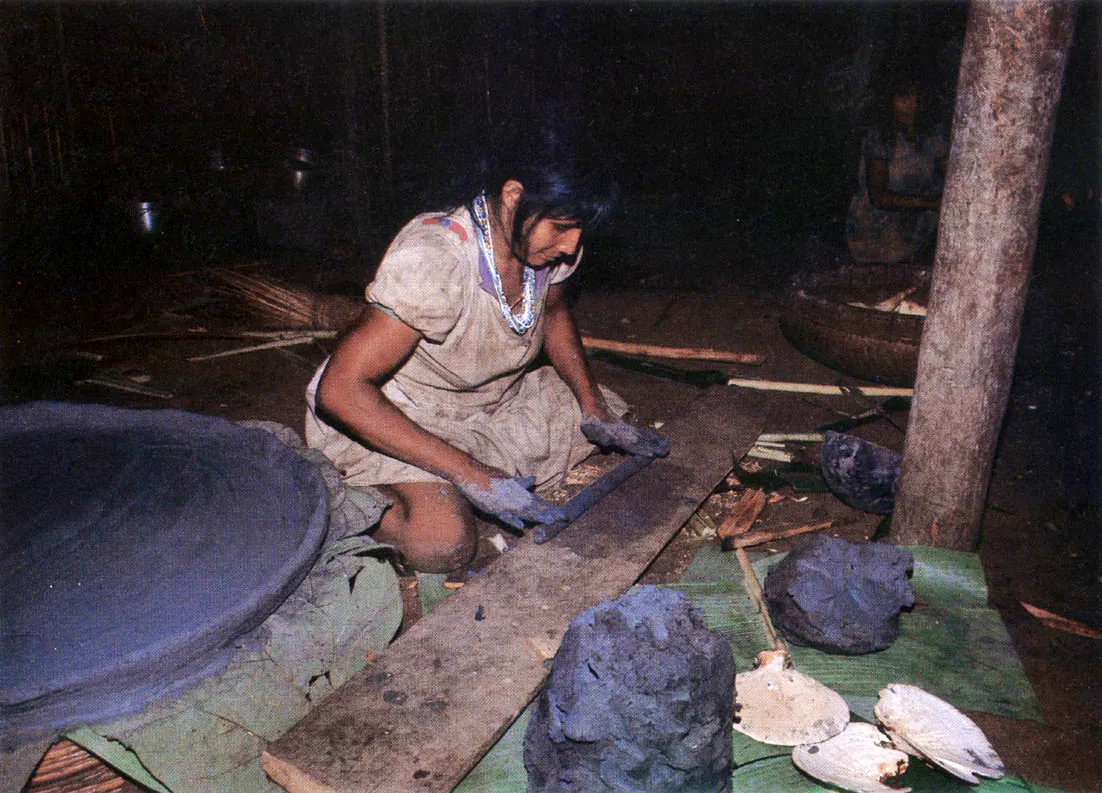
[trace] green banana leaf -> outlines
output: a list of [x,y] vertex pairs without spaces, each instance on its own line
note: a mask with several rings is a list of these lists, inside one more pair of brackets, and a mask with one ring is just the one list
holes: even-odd
[[[912,547],[915,563],[913,582],[917,606],[901,617],[901,637],[887,650],[865,656],[837,656],[802,647],[790,647],[796,667],[840,692],[857,718],[872,721],[872,709],[880,689],[890,682],[905,682],[920,686],[960,708],[1040,721],[1039,705],[999,615],[987,605],[986,584],[978,556],[943,549]],[[709,543],[699,551],[679,583],[671,586],[686,594],[711,628],[728,635],[739,671],[749,669],[757,652],[769,646],[765,630],[742,585],[742,574],[735,556]],[[733,736],[732,793],[828,793],[832,790],[807,777],[792,764],[789,748],[764,745],[736,732]],[[531,704],[458,787],[455,793],[515,793],[526,789],[527,777],[523,764],[523,741]],[[1018,777],[984,781],[978,786],[967,785],[914,759],[901,781],[918,793],[1061,793],[1057,789],[1033,785]],[[752,554],[752,561],[760,581],[784,555]]]

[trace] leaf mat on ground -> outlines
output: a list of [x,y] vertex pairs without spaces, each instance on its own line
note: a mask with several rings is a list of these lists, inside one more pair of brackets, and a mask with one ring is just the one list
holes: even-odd
[[[732,793],[831,793],[837,789],[821,785],[798,770],[792,762],[789,751],[780,756],[770,756],[734,769],[732,776]],[[1018,777],[1008,777],[998,780],[984,780],[978,785],[970,785],[928,767],[913,758],[907,772],[899,778],[897,784],[912,788],[913,793],[1061,793],[1058,789],[1032,785]]]
[[[987,591],[978,556],[943,549],[908,547],[915,557],[914,589],[918,606],[901,618],[902,635],[888,650],[864,656],[838,656],[790,645],[796,667],[841,693],[857,717],[872,722],[872,709],[880,689],[890,682],[905,682],[920,686],[957,707],[1021,719],[1040,719],[1038,703],[998,613],[987,605]],[[672,586],[686,593],[712,629],[724,632],[731,643],[738,671],[749,669],[757,652],[769,646],[763,627],[743,589],[737,560],[711,543],[700,550],[678,584]],[[733,736],[733,759],[738,765],[733,774],[733,793],[826,793],[830,790],[805,776],[791,763],[790,749],[764,745],[735,732]],[[523,763],[523,741],[531,704],[456,789],[455,793],[512,793],[526,789],[527,778]],[[917,793],[1061,793],[1055,788],[1032,786],[1017,777],[983,781],[979,786],[965,785],[914,760],[905,778]],[[783,555],[750,554],[761,581]]]
[[[766,746],[736,732],[733,736],[733,759],[736,765],[732,773],[732,793],[830,793],[835,789],[822,786],[799,771],[791,761],[791,751],[788,747]],[[453,793],[514,793],[527,789],[527,775],[523,762],[523,741],[533,704],[528,707],[475,767],[455,789]],[[971,786],[925,766],[919,761],[912,758],[911,766],[901,780],[916,793],[1061,793],[1059,789],[1032,785],[1017,777],[1009,777],[999,780],[984,780],[979,786]]]
[[[879,689],[891,682],[906,682],[923,688],[962,709],[980,711],[1013,718],[1041,720],[1038,703],[998,613],[987,605],[987,591],[978,556],[944,549],[911,547],[915,559],[914,586],[916,607],[901,616],[901,636],[887,650],[862,656],[831,655],[806,647],[790,646],[795,667],[841,693],[854,712],[870,720]],[[711,628],[727,633],[734,652],[737,670],[749,669],[757,652],[769,646],[766,634],[743,587],[737,560],[711,544],[700,550],[676,587],[687,594]],[[761,582],[784,555],[751,554],[753,564]]]

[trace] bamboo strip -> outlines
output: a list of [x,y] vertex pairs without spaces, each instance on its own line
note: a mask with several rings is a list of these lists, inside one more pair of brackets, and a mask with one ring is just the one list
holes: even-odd
[[169,392],[120,379],[108,376],[95,376],[73,381],[77,386],[94,385],[160,399],[171,399],[175,395]]
[[824,437],[823,433],[764,433],[757,439],[756,444],[764,444],[769,442],[819,443],[823,441]]
[[4,109],[0,106],[0,169],[2,169],[5,188],[11,190],[11,184],[7,138],[5,131]]
[[792,462],[793,458],[792,455],[782,450],[764,447],[755,445],[748,450],[747,456],[768,460],[783,462]]
[[125,333],[92,337],[81,340],[80,344],[86,344],[139,339],[205,339],[209,338],[238,339],[260,338],[265,339],[302,339],[329,340],[334,339],[339,335],[338,331],[328,330],[291,329],[289,330],[246,330],[210,331],[205,330],[189,331],[150,331]]
[[736,554],[744,575],[744,586],[762,621],[770,642],[771,649],[779,651],[787,651],[787,645],[778,634],[770,618],[760,583],[743,546],[735,546]]
[[24,110],[23,115],[23,119],[24,141],[26,149],[26,158],[30,182],[29,183],[32,190],[36,188],[37,182],[34,159],[34,155],[30,132],[28,111]]
[[294,346],[309,343],[315,340],[312,336],[302,336],[294,338],[279,339],[257,345],[233,349],[211,354],[189,357],[188,361],[193,362],[204,361],[257,351]]
[[582,335],[583,347],[618,353],[687,360],[699,360],[752,365],[760,365],[764,360],[764,356],[759,354],[739,353],[708,348],[684,347],[673,347],[621,341]]
[[301,339],[330,340],[339,337],[339,331],[333,330],[289,329],[291,330],[274,330],[270,331],[254,330],[239,331],[236,335],[243,338]]
[[1093,627],[1040,608],[1024,601],[1019,601],[1026,611],[1045,625],[1050,628],[1097,640],[1102,639],[1102,631]]
[[852,392],[862,396],[901,397],[911,397],[914,390],[910,388],[877,386],[843,386],[736,378],[729,378],[727,385],[758,390],[825,395],[846,395]]

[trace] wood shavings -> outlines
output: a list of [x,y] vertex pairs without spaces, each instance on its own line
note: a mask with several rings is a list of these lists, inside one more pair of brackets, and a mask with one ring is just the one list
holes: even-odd
[[567,486],[576,485],[587,485],[598,479],[602,473],[602,468],[597,465],[582,463],[568,471],[564,480],[563,484]]
[[767,497],[763,490],[754,489],[745,491],[731,513],[724,518],[715,531],[721,538],[725,538],[740,534],[746,533],[758,518],[766,505]]
[[539,658],[543,661],[550,660],[554,658],[558,650],[559,642],[546,637],[534,636],[530,636],[526,638],[526,642],[536,653]]

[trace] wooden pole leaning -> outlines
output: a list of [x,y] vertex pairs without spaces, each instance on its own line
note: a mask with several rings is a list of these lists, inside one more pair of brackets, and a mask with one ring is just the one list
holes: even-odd
[[1040,207],[1055,117],[1074,26],[1075,4],[1048,0],[974,0],[970,9],[958,83],[952,138],[928,312],[924,326],[892,530],[893,541],[970,550],[976,545],[999,429],[1006,409],[1037,234]]

